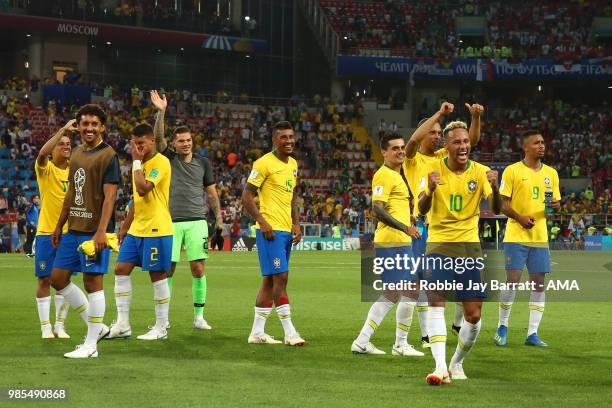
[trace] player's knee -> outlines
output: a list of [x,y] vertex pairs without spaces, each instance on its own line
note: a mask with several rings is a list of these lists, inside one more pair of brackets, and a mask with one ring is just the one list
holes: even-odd
[[54,289],[58,291],[63,289],[67,286],[69,282],[69,278],[67,279],[64,278],[58,275],[52,275],[50,278],[50,284]]
[[481,318],[481,310],[479,309],[474,309],[472,310],[465,310],[464,313],[464,319],[468,322],[472,324],[475,324],[479,322]]
[[42,289],[46,289],[50,288],[51,284],[51,280],[50,277],[43,277],[38,279],[38,288]]
[[196,278],[200,278],[204,276],[204,265],[202,261],[191,262],[191,268],[192,276]]
[[122,263],[117,263],[115,267],[114,275],[124,276],[128,276],[131,271],[129,267]]

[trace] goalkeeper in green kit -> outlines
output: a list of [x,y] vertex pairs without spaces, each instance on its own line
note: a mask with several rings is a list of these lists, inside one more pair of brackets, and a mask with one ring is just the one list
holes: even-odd
[[184,244],[192,275],[192,287],[194,310],[194,316],[193,328],[209,330],[212,328],[204,318],[204,308],[206,301],[206,278],[204,265],[208,255],[208,229],[204,193],[207,197],[209,209],[216,215],[216,228],[222,228],[223,222],[221,215],[220,202],[216,189],[213,171],[209,160],[193,152],[193,141],[190,129],[183,126],[178,127],[173,131],[172,144],[172,150],[168,145],[164,137],[164,116],[167,103],[165,96],[160,96],[157,91],[151,91],[151,101],[158,111],[154,129],[158,151],[169,159],[172,169],[169,204],[174,228],[172,256],[172,267],[169,279],[171,291],[173,276],[176,266],[180,259],[182,247]]

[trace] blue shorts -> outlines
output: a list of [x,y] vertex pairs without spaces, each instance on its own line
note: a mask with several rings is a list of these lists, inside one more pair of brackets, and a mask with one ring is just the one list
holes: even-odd
[[[383,283],[400,283],[403,281],[415,282],[417,278],[417,272],[412,270],[412,262],[413,254],[411,246],[402,246],[400,247],[388,247],[390,248],[378,247],[375,250],[375,254],[376,258],[381,260],[380,266],[384,269],[381,276]],[[384,259],[391,259],[394,261],[388,263],[392,265],[390,268],[386,268]],[[399,266],[396,261],[398,254],[401,260]],[[407,265],[404,264],[404,259],[407,259]]]
[[128,263],[138,266],[144,271],[150,272],[165,271],[169,271],[171,268],[172,248],[173,236],[149,237],[137,237],[130,234],[127,234],[122,242],[117,260],[117,262]]
[[[472,288],[475,283],[481,283],[481,267],[474,265],[457,264],[459,258],[436,254],[429,254],[426,258],[426,266],[423,279],[429,283],[449,283],[457,285],[458,283],[462,283],[462,289],[453,290],[449,291],[441,290],[441,292],[446,292],[446,301],[456,301],[460,302],[465,300],[479,298],[487,298],[485,290]],[[451,264],[455,266],[450,268],[445,268],[445,265]]]
[[256,231],[256,242],[258,253],[260,268],[262,276],[271,276],[289,271],[289,261],[292,244],[292,233],[283,231],[274,230],[275,237],[272,241],[265,238],[258,228]]
[[49,277],[52,271],[57,250],[53,247],[51,237],[50,235],[37,235],[34,242],[35,262],[35,276],[40,278]]
[[549,273],[551,269],[550,255],[549,248],[545,247],[532,247],[517,243],[504,243],[505,267],[506,270],[523,270],[527,265],[528,273]]
[[68,232],[62,235],[59,247],[58,247],[53,267],[56,268],[68,270],[73,272],[94,273],[106,274],[108,270],[110,254],[110,249],[106,248],[102,252],[92,257],[89,257],[82,253],[78,252],[78,247],[84,242],[92,239],[94,234],[79,235]]
[[[421,239],[412,238],[412,250],[415,257],[422,257],[425,253],[426,248],[428,233],[428,225],[424,225],[423,227],[418,227],[419,231],[421,235]],[[423,270],[420,266],[417,271],[417,274],[420,280],[423,276]]]

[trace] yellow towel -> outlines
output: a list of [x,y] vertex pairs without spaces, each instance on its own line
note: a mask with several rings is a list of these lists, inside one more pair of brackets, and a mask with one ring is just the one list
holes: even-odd
[[[87,257],[92,257],[96,255],[95,248],[93,240],[89,240],[84,242],[78,247],[78,251],[84,253]],[[119,251],[117,234],[113,233],[106,233],[107,243],[107,247],[116,252]]]

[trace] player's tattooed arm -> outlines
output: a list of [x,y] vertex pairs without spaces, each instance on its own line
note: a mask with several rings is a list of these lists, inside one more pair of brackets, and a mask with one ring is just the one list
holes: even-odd
[[381,201],[372,201],[372,209],[378,220],[379,221],[410,236],[415,238],[420,239],[420,235],[417,228],[410,226],[404,224],[396,219],[387,212],[384,207],[384,203]]
[[156,143],[157,151],[162,152],[166,149],[167,145],[165,138],[165,131],[164,122],[165,112],[167,105],[167,101],[165,95],[161,97],[155,89],[151,93],[151,101],[154,106],[158,109],[154,126],[154,134],[156,139]]
[[435,123],[437,123],[441,117],[452,113],[454,109],[454,105],[448,102],[444,102],[441,106],[439,111],[426,120],[422,125],[417,128],[408,141],[406,145],[406,158],[413,158],[417,151],[422,140],[428,135]]
[[299,207],[298,196],[294,193],[292,199],[291,205],[292,227],[292,234],[293,238],[292,243],[297,244],[301,241],[302,235],[301,228],[299,222]]
[[504,196],[501,196],[501,212],[509,218],[513,219],[519,223],[522,227],[526,229],[532,229],[535,225],[535,219],[533,216],[529,216],[520,214],[513,209],[510,203],[512,198]]
[[223,229],[223,219],[221,213],[221,209],[220,200],[216,188],[214,184],[211,185],[206,187],[206,191],[208,199],[208,204],[210,209],[215,215],[215,219],[216,229]]
[[48,156],[52,154],[53,150],[60,140],[62,136],[66,135],[69,137],[67,133],[72,131],[76,131],[77,129],[76,119],[71,119],[60,129],[56,132],[54,136],[49,139],[41,148],[38,155],[37,160],[38,165],[42,167],[45,166],[48,160]]
[[257,194],[257,187],[247,182],[242,195],[242,203],[244,208],[251,217],[256,220],[260,227],[260,230],[266,239],[270,240],[274,239],[275,235],[273,230],[269,223],[264,219],[256,205],[254,199]]
[[481,115],[484,111],[484,106],[477,104],[471,104],[466,103],[465,106],[469,111],[471,116],[471,120],[469,130],[469,137],[471,146],[475,146],[479,142],[481,134],[481,121],[480,119]]

